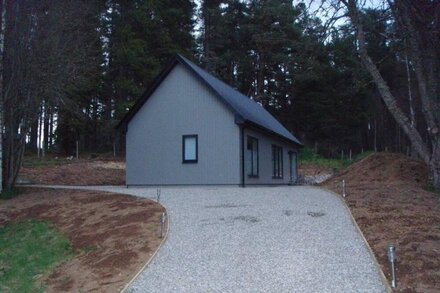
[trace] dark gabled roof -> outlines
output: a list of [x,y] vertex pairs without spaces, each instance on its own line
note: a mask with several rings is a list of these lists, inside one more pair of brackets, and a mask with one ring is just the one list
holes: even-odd
[[173,68],[176,64],[180,63],[190,71],[218,97],[235,115],[236,124],[247,124],[258,128],[298,145],[302,145],[289,131],[268,112],[262,106],[205,71],[181,55],[177,54],[175,58],[171,63],[159,76],[153,85],[136,103],[118,125],[118,127],[129,122],[136,113],[148,99],[154,91]]

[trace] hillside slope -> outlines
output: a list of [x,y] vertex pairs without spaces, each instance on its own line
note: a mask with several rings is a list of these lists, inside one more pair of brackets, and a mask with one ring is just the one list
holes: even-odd
[[410,159],[404,155],[387,153],[379,153],[370,156],[354,164],[336,176],[325,182],[323,186],[341,194],[341,181],[345,180],[347,187],[347,195],[346,200],[357,222],[375,253],[385,274],[390,277],[386,253],[386,248],[390,243],[396,246],[398,261],[397,266],[398,292],[440,292],[440,196],[424,189],[427,185],[428,172],[425,166],[420,162]]
[[75,159],[70,161],[61,159],[46,158],[41,160],[35,160],[30,163],[24,164],[19,173],[19,182],[36,184],[57,185],[125,185],[125,162],[114,158],[108,159]]

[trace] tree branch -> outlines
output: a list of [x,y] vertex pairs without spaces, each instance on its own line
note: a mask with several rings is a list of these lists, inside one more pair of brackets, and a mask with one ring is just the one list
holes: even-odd
[[430,152],[428,147],[423,140],[416,128],[411,124],[411,120],[407,116],[399,107],[396,100],[386,82],[381,75],[377,67],[372,60],[367,51],[366,47],[365,36],[362,23],[361,22],[357,5],[356,0],[340,0],[347,7],[350,19],[351,19],[352,23],[356,30],[356,35],[358,42],[360,58],[373,79],[382,97],[382,98],[390,112],[408,136],[417,152],[427,165],[430,161]]

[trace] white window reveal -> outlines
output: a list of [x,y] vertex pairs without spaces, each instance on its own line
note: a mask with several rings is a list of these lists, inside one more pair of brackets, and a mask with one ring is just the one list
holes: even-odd
[[198,136],[196,135],[183,135],[182,140],[182,150],[183,158],[182,162],[185,163],[197,163],[198,159]]

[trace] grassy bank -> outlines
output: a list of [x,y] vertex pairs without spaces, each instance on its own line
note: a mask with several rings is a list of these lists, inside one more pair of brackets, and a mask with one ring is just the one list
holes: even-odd
[[306,147],[300,150],[299,157],[298,161],[300,166],[306,166],[311,165],[326,168],[333,169],[338,171],[347,167],[353,163],[358,161],[373,153],[374,152],[366,152],[359,154],[353,156],[352,160],[347,159],[343,159],[327,158],[321,156],[309,148]]
[[47,156],[42,158],[39,158],[35,155],[29,155],[24,157],[23,162],[23,167],[29,167],[33,168],[40,167],[47,167],[63,165],[68,164],[73,162],[69,160],[68,160],[64,157],[60,158],[50,155]]
[[72,255],[72,251],[68,239],[61,234],[45,222],[32,220],[19,223],[14,223],[0,229],[0,292],[43,292],[44,288],[40,282],[40,279],[48,274],[58,264]]

